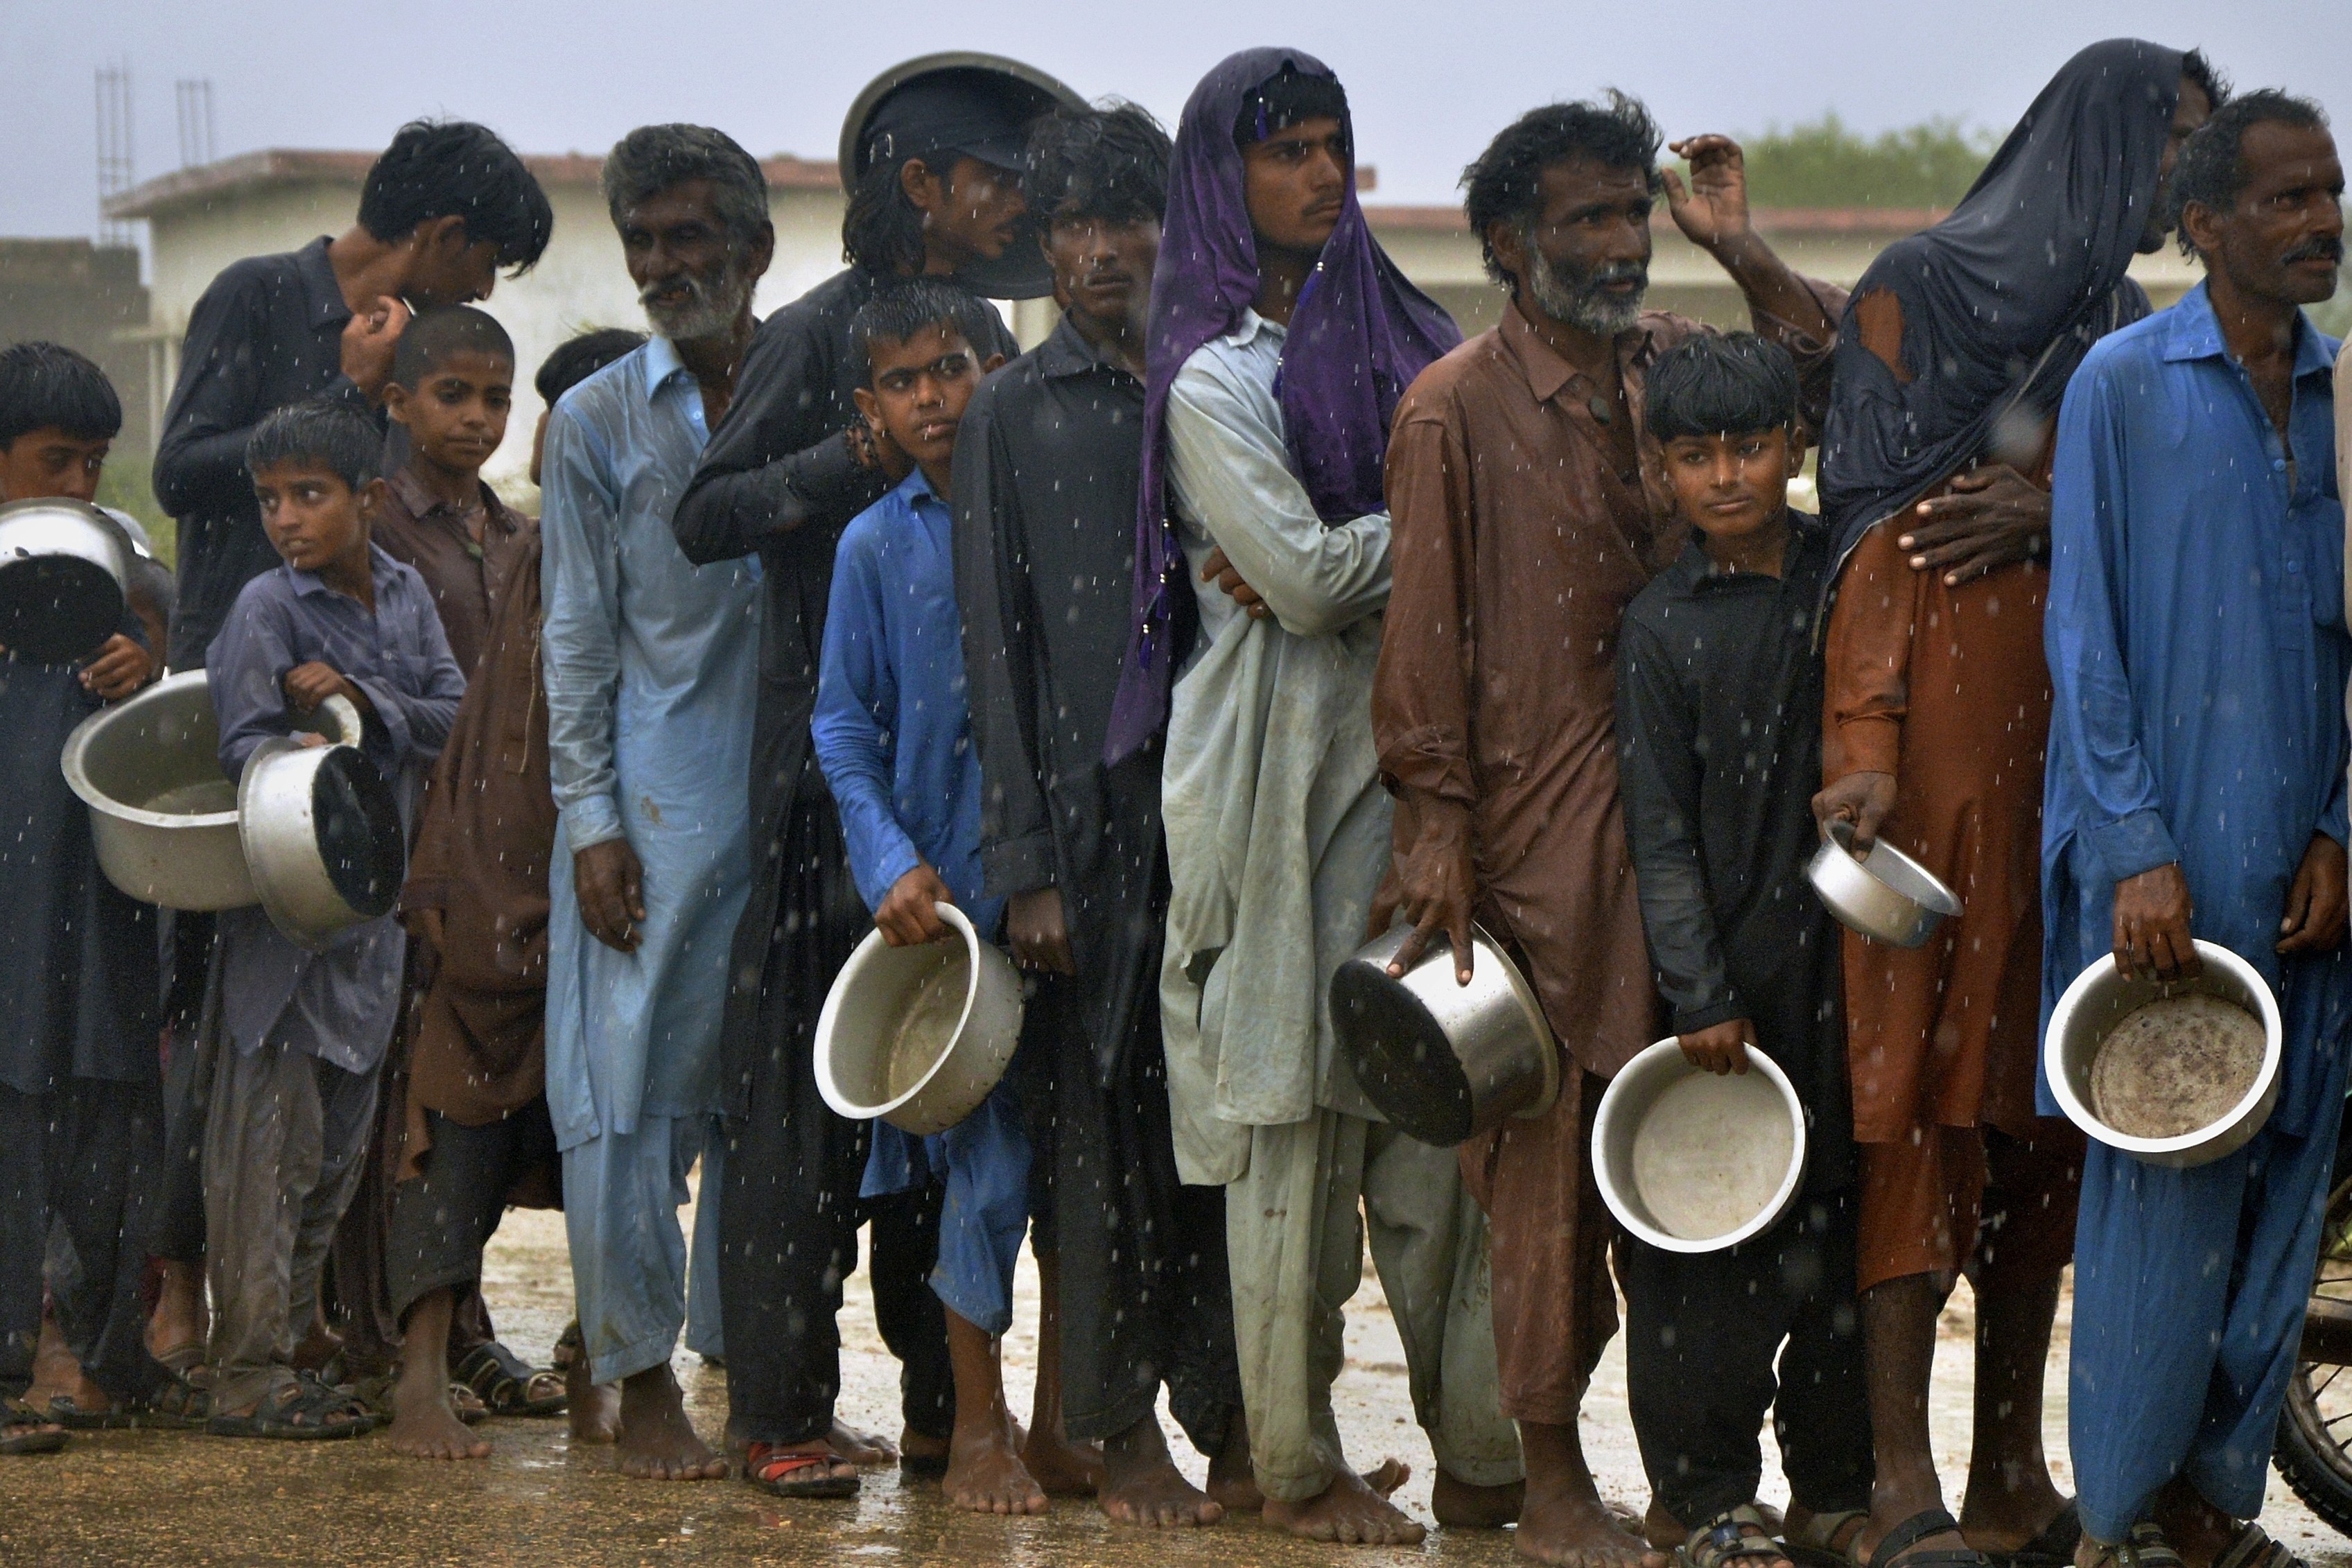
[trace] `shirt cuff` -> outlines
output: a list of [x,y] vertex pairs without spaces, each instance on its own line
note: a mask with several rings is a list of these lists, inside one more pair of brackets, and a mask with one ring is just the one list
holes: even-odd
[[1464,737],[1449,726],[1423,725],[1396,735],[1381,748],[1380,769],[1393,790],[1412,792],[1475,807],[1478,798]]
[[858,496],[868,484],[885,477],[859,464],[854,453],[846,429],[827,437],[803,454],[789,475],[788,486],[812,511],[823,512]]
[[1050,832],[1039,831],[1016,838],[982,846],[982,858],[984,889],[992,897],[1009,898],[1056,885],[1055,848]]
[[1855,773],[1870,772],[1898,774],[1903,724],[1891,717],[1866,715],[1847,719],[1834,725],[1824,752],[1830,784]]
[[2085,835],[2111,880],[2117,882],[2179,860],[2180,853],[2157,810],[2151,807],[2131,813],[2116,822],[2087,829]]
[[564,809],[563,819],[567,844],[575,855],[592,847],[625,837],[619,815],[611,795],[594,794],[584,796]]
[[923,863],[923,858],[906,837],[901,833],[877,862],[869,867],[858,868],[858,880],[868,905],[869,912],[877,910],[897,881]]
[[1688,1008],[1676,1007],[1673,1012],[1672,1024],[1677,1036],[1694,1034],[1725,1022],[1749,1016],[1747,1007],[1735,993],[1727,992],[1720,1000],[1703,1006]]

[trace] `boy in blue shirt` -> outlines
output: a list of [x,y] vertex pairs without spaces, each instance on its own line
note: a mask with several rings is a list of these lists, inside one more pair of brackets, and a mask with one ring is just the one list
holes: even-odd
[[[980,854],[982,778],[972,744],[954,584],[949,489],[958,424],[981,378],[1003,361],[972,346],[990,342],[987,304],[949,283],[918,279],[880,293],[857,312],[849,337],[867,357],[868,379],[855,399],[879,442],[893,446],[915,465],[898,486],[848,525],[838,544],[812,730],[817,758],[837,804],[856,884],[888,943],[906,946],[951,936],[934,906],[954,903],[987,940],[1001,925],[1003,900],[984,894]],[[1042,1513],[1046,1496],[1024,1457],[1004,1401],[997,1342],[1011,1323],[1013,1272],[1029,1216],[1030,1146],[1010,1075],[975,1112],[945,1133],[916,1141],[880,1122],[861,1195],[870,1197],[938,1179],[946,1190],[932,1289],[945,1306],[957,1406],[945,1483],[950,1500],[975,1512]],[[755,1451],[752,1468],[823,1457]],[[1041,1458],[1058,1432],[1034,1432],[1029,1457]]]

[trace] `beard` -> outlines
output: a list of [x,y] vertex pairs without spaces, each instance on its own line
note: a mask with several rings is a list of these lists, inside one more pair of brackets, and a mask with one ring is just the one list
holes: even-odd
[[[731,262],[714,275],[687,274],[677,279],[666,279],[641,291],[640,301],[655,331],[673,342],[689,342],[719,336],[732,326],[749,300],[751,284]],[[654,294],[681,282],[687,289],[687,298],[674,301],[656,301]]]
[[[1613,337],[1638,325],[1647,281],[1647,265],[1643,262],[1618,262],[1590,269],[1566,259],[1553,260],[1541,256],[1530,236],[1522,237],[1529,267],[1527,281],[1528,295],[1544,314],[1559,322],[1603,337]],[[1606,293],[1608,286],[1628,282],[1637,286],[1629,297]]]

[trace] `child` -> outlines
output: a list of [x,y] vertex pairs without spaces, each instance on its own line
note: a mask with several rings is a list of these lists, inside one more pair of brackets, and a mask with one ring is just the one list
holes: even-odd
[[[135,605],[115,631],[80,660],[50,666],[0,654],[0,894],[11,916],[0,931],[0,1456],[52,1450],[65,1443],[65,1428],[188,1413],[186,1391],[148,1355],[142,1336],[142,1237],[162,1150],[155,913],[116,889],[99,870],[86,809],[67,786],[58,761],[68,732],[104,703],[132,695],[155,673],[154,638],[136,609],[155,608],[151,561],[133,559]],[[21,342],[0,353],[0,502],[53,499],[89,503],[122,416],[116,393],[93,362],[53,342]],[[57,1325],[68,1354],[63,1391],[40,1389],[31,1408],[23,1400],[42,1322],[43,1269],[53,1220],[70,1237],[78,1268],[56,1286]],[[117,518],[141,546],[137,524]]]
[[1823,669],[1813,635],[1831,562],[1819,520],[1788,508],[1785,487],[1802,461],[1794,363],[1778,345],[1741,333],[1693,339],[1662,357],[1648,379],[1647,418],[1692,543],[1626,610],[1618,651],[1617,719],[1622,804],[1649,947],[1685,1055],[1710,1073],[1747,1072],[1748,1048],[1766,1054],[1788,1074],[1808,1112],[1808,1168],[1794,1207],[1772,1230],[1730,1251],[1676,1255],[1628,1237],[1617,1255],[1628,1307],[1629,1405],[1656,1500],[1688,1531],[1687,1568],[1787,1568],[1787,1554],[1755,1510],[1761,1419],[1771,1411],[1791,1487],[1789,1542],[1843,1552],[1864,1521],[1874,1468],[1853,1279],[1853,1147],[1833,927],[1805,878],[1817,840],[1810,802],[1819,782]]
[[[916,465],[903,482],[847,525],[837,549],[812,731],[818,759],[837,804],[856,884],[889,944],[905,946],[950,936],[934,904],[955,903],[987,939],[996,935],[1003,900],[983,894],[980,852],[981,775],[971,736],[952,564],[950,481],[958,426],[981,377],[1003,361],[973,348],[988,341],[987,304],[946,282],[919,279],[881,292],[859,310],[849,335],[866,358],[867,382],[854,396],[876,438],[894,442]],[[944,1486],[958,1507],[1013,1515],[1045,1511],[1045,1494],[1024,1462],[1003,1394],[997,1342],[1012,1321],[1012,1277],[1028,1216],[1029,1145],[1010,1074],[975,1112],[947,1132],[917,1142],[878,1122],[863,1197],[943,1180],[946,1191],[932,1289],[945,1306],[955,1389],[955,1417]],[[750,1472],[772,1486],[761,1467],[803,1458],[754,1447]]]
[[[215,1314],[211,1342],[215,1400],[208,1430],[226,1436],[304,1439],[354,1435],[372,1424],[352,1400],[291,1363],[298,1332],[312,1321],[327,1247],[358,1183],[373,1114],[378,1075],[398,1007],[405,941],[390,915],[348,929],[315,952],[296,946],[255,906],[224,911],[208,989],[205,1046],[212,1058],[203,1155],[208,1272]],[[383,500],[378,430],[362,415],[317,402],[278,410],[257,426],[245,453],[265,528],[283,563],[246,584],[206,657],[225,773],[235,781],[263,740],[292,733],[292,719],[339,694],[365,718],[364,754],[394,786],[404,814],[448,731],[465,685],[419,574],[371,544],[370,525]]]

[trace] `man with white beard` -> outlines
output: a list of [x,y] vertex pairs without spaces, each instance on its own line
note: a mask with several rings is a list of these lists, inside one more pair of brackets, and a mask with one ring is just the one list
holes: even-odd
[[623,1384],[618,1458],[624,1473],[656,1479],[719,1479],[727,1465],[692,1429],[668,1364],[684,1321],[688,1254],[676,1211],[719,1107],[718,1051],[729,949],[751,876],[747,792],[760,627],[757,562],[688,563],[670,530],[670,515],[728,404],[754,323],[750,302],[774,250],[764,178],[756,161],[719,131],[665,124],[635,130],[607,157],[602,186],[655,337],[565,395],[549,419],[543,461],[545,652],[551,776],[561,825],[552,868],[545,1062],[548,1101],[563,1163],[564,1203],[582,1327],[593,1382]]

